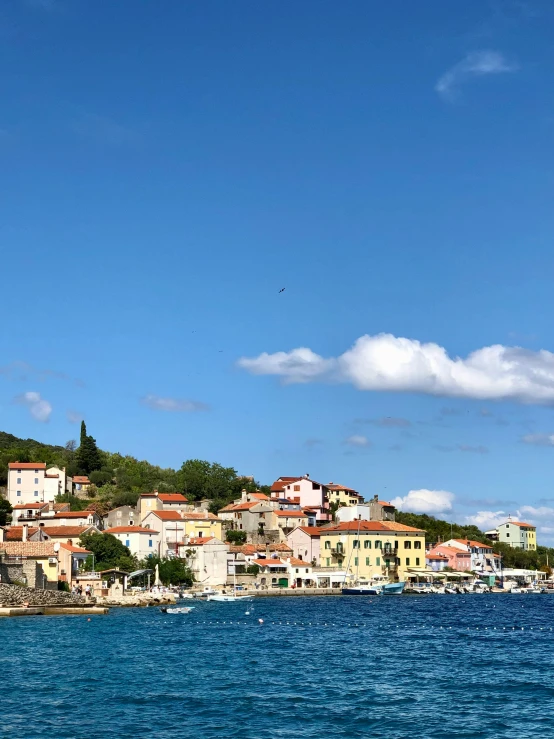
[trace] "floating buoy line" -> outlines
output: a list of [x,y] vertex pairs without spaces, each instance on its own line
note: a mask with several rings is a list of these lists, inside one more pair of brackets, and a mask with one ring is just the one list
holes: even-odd
[[[385,630],[390,631],[391,626],[380,624],[375,625],[364,622],[345,623],[323,622],[313,622],[265,621],[259,618],[256,622],[248,621],[201,621],[191,622],[197,625],[218,626],[252,626],[305,627],[326,627],[359,628],[372,627],[378,630]],[[430,631],[447,631],[464,632],[473,631],[486,632],[519,631],[552,632],[554,627],[507,625],[509,626],[459,626],[429,625],[396,625],[396,629],[400,631],[419,631],[423,630]]]

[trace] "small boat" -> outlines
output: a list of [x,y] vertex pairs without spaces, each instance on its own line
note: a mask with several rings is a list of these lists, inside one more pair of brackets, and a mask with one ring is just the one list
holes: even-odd
[[404,590],[406,584],[403,580],[398,582],[390,582],[383,585],[383,594],[386,595],[402,594]]
[[173,614],[188,614],[194,609],[194,605],[190,607],[161,607],[160,610],[162,613]]
[[208,598],[208,597],[221,594],[219,591],[209,586],[205,586],[201,592],[194,593],[194,598]]
[[210,595],[207,598],[208,601],[223,602],[250,601],[254,599],[254,594],[248,594],[242,595],[230,594],[218,593],[220,594]]

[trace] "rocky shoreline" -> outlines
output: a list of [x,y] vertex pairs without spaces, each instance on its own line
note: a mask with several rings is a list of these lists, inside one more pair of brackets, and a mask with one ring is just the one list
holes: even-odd
[[54,590],[38,590],[16,585],[0,584],[0,607],[12,606],[82,606],[88,601],[83,597],[62,591]]

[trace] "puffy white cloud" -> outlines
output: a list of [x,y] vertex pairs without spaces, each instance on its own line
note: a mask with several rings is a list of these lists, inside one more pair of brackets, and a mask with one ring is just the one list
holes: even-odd
[[545,520],[543,519],[554,518],[554,508],[546,506],[541,506],[537,507],[526,505],[520,508],[517,512],[519,519],[527,522],[532,523],[538,519]]
[[40,393],[33,391],[29,391],[15,397],[14,402],[24,405],[28,408],[30,413],[34,419],[40,422],[48,422],[52,411],[52,407],[50,403],[41,397]]
[[208,410],[208,406],[201,402],[191,400],[157,396],[150,393],[141,399],[141,403],[152,409],[167,412],[195,412]]
[[419,489],[419,490],[410,490],[406,496],[393,499],[391,503],[399,509],[403,511],[423,514],[423,513],[432,515],[451,511],[453,506],[454,494],[448,491],[438,490]]
[[435,88],[437,93],[446,99],[452,99],[456,97],[459,86],[471,78],[494,74],[513,72],[518,69],[517,65],[508,62],[502,53],[489,50],[472,52],[442,75],[437,82]]
[[351,446],[358,447],[367,447],[371,446],[371,442],[365,436],[356,434],[349,437],[345,440],[345,443]]
[[479,511],[472,515],[466,516],[464,522],[467,524],[472,524],[484,531],[496,528],[499,525],[506,522],[508,518],[508,514],[501,510],[497,511]]
[[529,444],[541,446],[554,446],[554,434],[539,434],[529,434],[522,437],[522,442]]
[[458,357],[451,358],[443,347],[434,343],[426,343],[389,334],[380,334],[373,336],[366,335],[359,338],[351,348],[336,358],[324,358],[306,348],[272,354],[264,353],[254,358],[240,358],[237,364],[253,374],[280,376],[286,382],[337,381],[350,383],[360,390],[419,393],[437,396],[467,398],[483,400],[510,400],[523,403],[545,405],[554,404],[554,353],[544,350],[532,351],[517,347],[494,345],[478,349],[464,358]]

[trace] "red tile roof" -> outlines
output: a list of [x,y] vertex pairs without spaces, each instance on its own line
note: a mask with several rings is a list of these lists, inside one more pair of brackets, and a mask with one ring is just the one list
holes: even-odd
[[169,511],[159,510],[153,510],[148,513],[148,516],[150,513],[156,516],[163,521],[179,521],[183,520],[179,511],[167,510]]
[[252,563],[259,565],[260,567],[271,566],[287,566],[281,560],[277,559],[273,559],[254,559]]
[[9,469],[46,469],[46,464],[42,462],[33,462],[29,463],[21,462],[14,462],[9,464]]
[[202,520],[219,521],[218,517],[214,514],[210,512],[190,512],[192,513],[187,512],[183,512],[182,517],[183,520]]
[[311,567],[311,563],[294,557],[290,557],[288,561],[291,566],[298,567]]
[[274,492],[282,491],[286,485],[297,481],[302,479],[302,477],[281,477],[273,483],[271,487],[271,491]]
[[88,510],[81,511],[70,511],[56,512],[53,517],[54,519],[58,519],[62,518],[66,519],[79,518],[86,518],[91,515],[97,515],[94,511]]
[[65,543],[60,543],[60,548],[62,548],[66,550],[72,552],[70,553],[92,554],[92,552],[81,547],[79,547]]
[[49,474],[45,473],[45,478],[54,479],[59,478],[59,474]]
[[[11,526],[6,529],[6,540],[11,541],[21,541],[23,532],[23,526]],[[36,533],[39,529],[36,527],[28,527],[28,537],[30,537]],[[0,545],[1,548],[1,542]]]
[[382,506],[389,507],[394,507],[392,503],[384,501],[377,501],[378,504]]
[[191,537],[186,545],[183,541],[183,546],[201,546],[215,539],[215,537]]
[[423,533],[423,530],[401,524],[400,523],[384,521],[363,521],[356,520],[349,522],[345,522],[324,528],[322,533],[341,531],[347,531],[358,532],[358,527],[361,532],[367,531],[382,532],[390,531]]
[[53,510],[57,512],[62,511],[69,511],[70,509],[70,504],[68,503],[54,503],[53,506]]
[[181,494],[177,493],[173,493],[169,494],[162,493],[158,495],[158,499],[164,503],[184,503],[188,502],[187,498]]
[[124,526],[112,527],[103,531],[105,534],[128,533],[138,533],[159,534],[159,532],[152,529],[140,526],[136,526]]
[[274,512],[276,516],[280,517],[299,518],[307,518],[307,514],[302,511],[296,510],[275,510]]
[[88,476],[79,476],[77,475],[72,478],[74,483],[85,484],[90,484],[90,480],[89,480]]
[[6,541],[0,543],[0,551],[4,551],[8,555],[14,556],[33,557],[31,558],[56,556],[56,552],[54,548],[55,543],[50,541],[42,542],[36,542]]
[[305,533],[312,537],[315,536],[321,536],[321,533],[325,531],[327,529],[322,529],[322,527],[321,527],[300,526],[299,529]]
[[333,483],[328,483],[327,486],[330,490],[337,491],[343,490],[344,491],[349,493],[353,493],[357,495],[359,495],[359,493],[353,489],[350,488],[345,486]]
[[536,528],[535,526],[528,523],[516,521],[511,521],[507,522],[523,528]]
[[48,503],[31,503],[27,504],[20,504],[13,506],[14,511],[15,510],[22,509],[37,509],[48,508]]
[[454,540],[462,544],[471,546],[472,547],[476,547],[493,550],[493,547],[482,543],[477,541],[465,539],[458,539]]
[[259,505],[261,501],[255,500],[256,501],[247,502],[236,504],[230,504],[219,510],[224,512],[243,511],[248,510],[253,507]]
[[45,534],[50,537],[60,537],[77,538],[96,527],[90,525],[82,526],[68,526],[63,525],[59,526],[49,526],[42,529]]
[[427,559],[436,560],[448,560],[448,558],[446,555],[434,554],[429,554],[425,556]]

